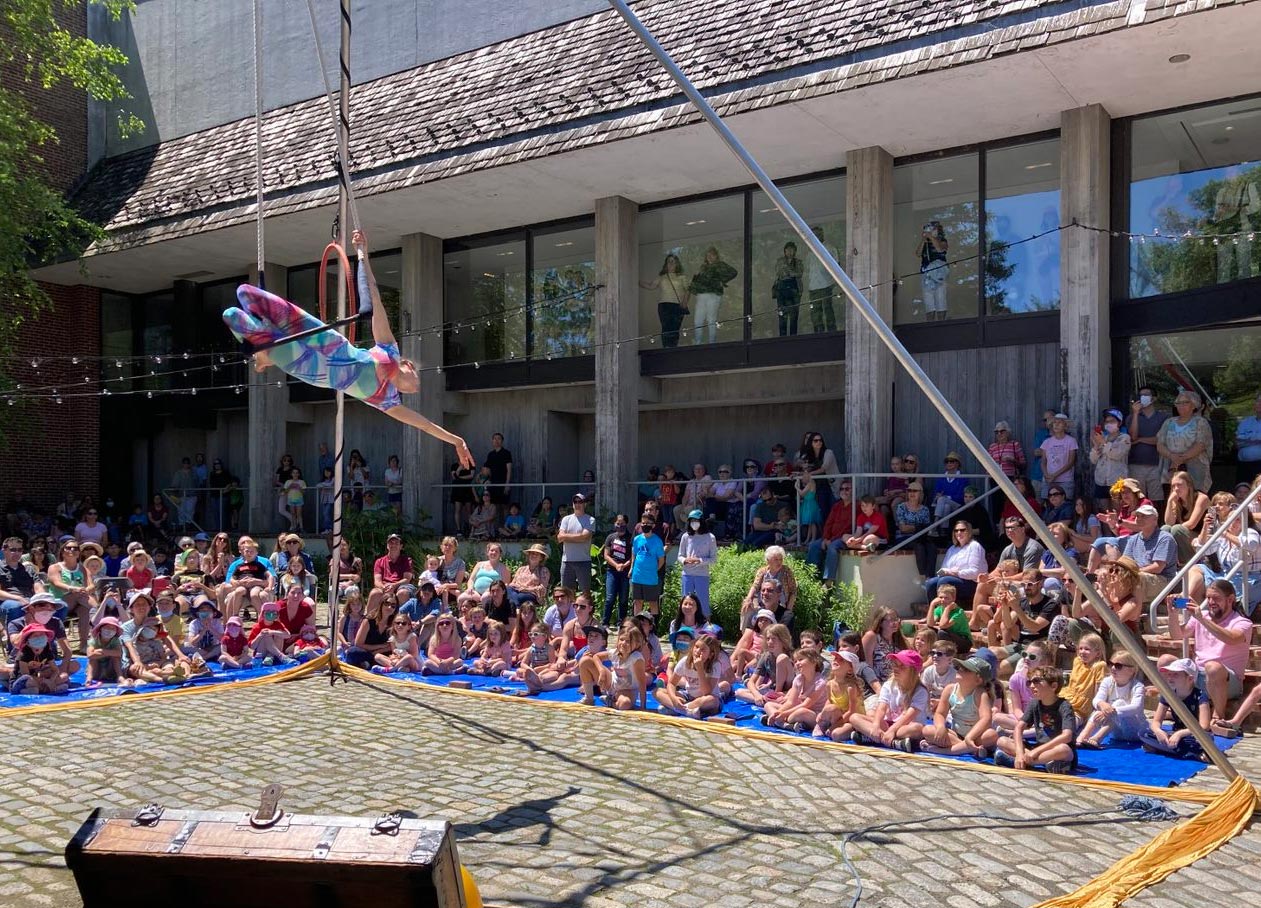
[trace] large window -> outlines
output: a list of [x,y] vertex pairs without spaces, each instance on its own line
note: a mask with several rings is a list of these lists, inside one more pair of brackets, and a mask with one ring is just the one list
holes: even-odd
[[121,384],[111,380],[121,377],[130,377],[134,374],[132,361],[134,340],[132,317],[132,297],[108,292],[103,292],[101,296],[101,353],[102,357],[101,378],[112,381],[104,387],[114,390],[121,388]]
[[978,312],[977,259],[979,240],[979,155],[972,153],[897,166],[894,172],[894,267],[900,280],[894,287],[894,321],[900,324],[976,317]]
[[894,175],[895,322],[904,324],[1052,311],[1059,307],[1059,139],[1050,139],[897,165]]
[[149,390],[167,389],[173,387],[174,383],[170,374],[171,366],[165,363],[165,358],[174,351],[174,329],[175,305],[173,292],[164,291],[143,297],[143,328],[142,353],[149,357],[162,357],[162,363],[152,360],[147,363],[137,364],[137,374],[142,374],[142,370],[146,369],[155,374],[145,380],[144,387]]
[[444,258],[444,286],[446,319],[449,324],[445,340],[447,364],[492,363],[520,360],[526,355],[527,287],[526,238],[523,234],[510,239],[478,239],[447,243]]
[[[831,277],[800,239],[768,197],[759,190],[752,193],[752,337],[759,338],[844,330],[844,300]],[[783,191],[789,201],[822,238],[835,258],[843,264],[846,239],[845,222],[845,177],[838,176],[785,186]]]
[[1181,291],[1255,277],[1261,274],[1261,249],[1255,234],[1261,231],[1261,136],[1261,99],[1254,98],[1134,120],[1131,135],[1130,232],[1154,236],[1134,238],[1130,244],[1128,293],[1134,298]]
[[1240,420],[1254,414],[1256,396],[1261,386],[1261,326],[1251,326],[1134,337],[1129,340],[1129,378],[1122,405],[1136,399],[1139,387],[1151,386],[1163,409],[1170,410],[1178,391],[1184,388],[1198,392],[1207,404],[1204,414],[1213,425],[1215,442],[1214,461],[1221,463],[1235,462],[1235,428]]
[[591,224],[579,226],[542,229],[532,232],[532,344],[530,355],[536,359],[584,355],[589,352],[592,336],[595,274],[594,229]]
[[[647,349],[744,340],[745,308],[744,292],[745,192],[732,195],[640,211],[638,222],[640,250],[640,318],[641,348]],[[769,301],[761,308],[770,309]]]
[[985,222],[986,226],[985,281],[986,312],[992,315],[1058,310],[1060,295],[1059,185],[1060,142],[1056,139],[985,151]]

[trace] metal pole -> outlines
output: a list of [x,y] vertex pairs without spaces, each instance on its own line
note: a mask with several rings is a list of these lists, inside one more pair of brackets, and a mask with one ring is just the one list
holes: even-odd
[[1212,735],[1199,726],[1198,717],[1189,711],[1146,655],[1145,648],[1111,610],[1039,517],[958,413],[905,348],[819,238],[664,49],[623,0],[607,0],[653,54],[756,181],[866,321],[941,414],[945,420],[1029,524],[1043,544],[1062,565],[1109,626],[1115,638],[1136,656],[1139,666],[1229,781],[1239,774],[1216,745]]
[[[884,551],[876,554],[877,558],[889,555],[921,537],[943,523],[952,522],[963,508],[961,505],[956,511],[935,520],[933,522]],[[973,506],[985,500],[998,491],[998,487],[993,487],[972,501]]]

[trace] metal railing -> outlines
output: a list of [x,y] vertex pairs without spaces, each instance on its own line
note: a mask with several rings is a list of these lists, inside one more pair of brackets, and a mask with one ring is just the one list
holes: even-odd
[[[1158,608],[1166,599],[1174,589],[1182,585],[1192,568],[1203,561],[1213,550],[1214,545],[1241,516],[1249,510],[1249,505],[1261,495],[1261,485],[1257,485],[1236,507],[1220,525],[1160,592],[1154,597],[1149,605],[1149,624],[1154,634],[1158,628]],[[1241,582],[1242,598],[1246,614],[1248,603],[1248,578],[1251,558],[1247,550],[1240,544],[1240,559],[1232,569],[1226,573],[1227,580],[1239,570],[1243,570],[1243,578]]]
[[[247,518],[250,487],[240,485],[221,489],[201,487],[190,489],[165,488],[160,491],[170,513],[166,528],[159,535],[176,536],[184,533],[250,530],[259,533],[270,532],[272,527],[249,527],[241,525]],[[303,533],[322,534],[331,531],[332,488],[309,485],[304,491],[304,501],[301,512]],[[353,506],[360,510],[369,509],[389,510],[388,493],[390,487],[385,485],[352,486],[345,483],[343,493],[351,496]],[[285,491],[279,487],[272,487],[276,497],[275,529],[286,531],[292,522]],[[234,495],[240,495],[239,504],[233,505]]]
[[[520,482],[513,480],[507,485],[508,504],[501,505],[495,521],[500,528],[511,504],[518,504],[528,526],[535,511],[544,498],[551,498],[555,518],[548,529],[554,530],[559,519],[561,507],[569,505],[575,493],[581,491],[599,505],[595,500],[596,484],[590,481],[544,482]],[[457,529],[463,529],[456,517],[456,504],[451,501],[451,491],[468,490],[475,502],[480,503],[480,489],[498,490],[503,488],[502,484],[476,482],[468,483],[448,483],[429,484],[429,488],[447,490],[442,506],[441,523],[444,529],[455,525]],[[537,494],[524,499],[514,493],[521,489],[537,490]],[[475,508],[478,504],[474,503],[468,506]],[[588,513],[595,513],[589,506]],[[522,535],[528,538],[528,533]]]
[[960,510],[965,507],[969,507],[987,499],[999,490],[999,486],[994,486],[981,495],[974,499],[971,505],[962,505],[953,512],[938,518],[928,525],[882,552],[878,553],[879,558],[893,553],[943,524],[952,522]]

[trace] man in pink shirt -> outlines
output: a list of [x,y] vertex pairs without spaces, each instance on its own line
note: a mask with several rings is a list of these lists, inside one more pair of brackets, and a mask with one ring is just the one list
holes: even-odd
[[[1173,640],[1183,640],[1189,631],[1193,646],[1193,657],[1200,670],[1197,684],[1211,699],[1213,720],[1227,718],[1227,700],[1242,696],[1242,682],[1248,660],[1253,625],[1249,619],[1236,610],[1236,594],[1230,581],[1216,580],[1207,588],[1205,602],[1197,607],[1193,603],[1183,608],[1172,607],[1175,597],[1171,597],[1169,633]],[[1162,668],[1174,660],[1174,655],[1167,654],[1160,657],[1158,664]]]

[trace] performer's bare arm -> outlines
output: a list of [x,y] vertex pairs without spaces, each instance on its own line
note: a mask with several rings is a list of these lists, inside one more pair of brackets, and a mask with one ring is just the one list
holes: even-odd
[[474,467],[474,459],[464,439],[448,431],[412,409],[399,405],[383,412],[405,424],[416,428],[430,435],[455,447],[461,464],[466,468]]

